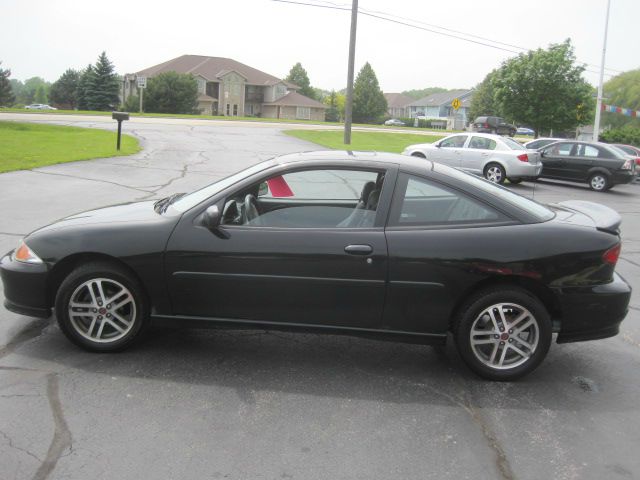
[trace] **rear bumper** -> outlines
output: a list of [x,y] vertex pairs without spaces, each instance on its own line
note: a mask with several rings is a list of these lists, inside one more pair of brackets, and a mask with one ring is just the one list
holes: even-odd
[[45,264],[27,264],[11,260],[10,255],[8,254],[0,260],[0,275],[4,288],[5,308],[15,313],[35,317],[46,318],[51,315],[51,307],[48,302],[47,287],[47,281],[49,270]]
[[515,162],[507,164],[507,177],[520,178],[526,180],[533,180],[538,178],[542,171],[543,166],[542,163],[533,164],[525,162]]
[[569,287],[553,289],[562,309],[561,327],[556,343],[564,343],[599,339],[611,337],[618,334],[620,324],[627,314],[632,288],[619,274],[614,273],[613,281],[609,284],[585,287]]
[[614,184],[627,184],[633,182],[636,177],[635,173],[629,172],[615,172],[612,177],[612,180]]

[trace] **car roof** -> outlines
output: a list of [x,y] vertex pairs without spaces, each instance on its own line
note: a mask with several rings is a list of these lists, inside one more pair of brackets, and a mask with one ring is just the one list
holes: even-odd
[[273,160],[280,165],[303,162],[351,162],[356,161],[358,162],[395,164],[412,168],[423,169],[429,169],[433,168],[433,162],[422,158],[385,152],[367,151],[333,150],[322,150],[318,151],[309,151],[282,155],[274,158]]

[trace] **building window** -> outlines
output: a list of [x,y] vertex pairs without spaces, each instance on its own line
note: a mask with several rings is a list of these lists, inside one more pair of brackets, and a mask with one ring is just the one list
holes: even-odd
[[305,119],[309,120],[311,118],[310,111],[310,107],[297,107],[296,114],[296,118],[299,119]]
[[276,87],[275,96],[276,96],[276,100],[286,95],[287,91],[286,86],[282,84],[278,84]]
[[233,116],[238,116],[238,106],[239,105],[235,104],[233,106]]
[[254,105],[252,104],[245,104],[245,114],[248,115],[253,115],[254,113]]
[[226,116],[230,116],[230,104],[227,103],[226,106]]

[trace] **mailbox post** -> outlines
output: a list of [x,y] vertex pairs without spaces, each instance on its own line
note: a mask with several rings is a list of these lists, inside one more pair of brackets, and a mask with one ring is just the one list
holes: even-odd
[[112,114],[112,119],[113,119],[117,120],[118,124],[117,139],[117,150],[119,151],[120,150],[121,142],[121,134],[122,122],[125,120],[129,120],[129,113],[127,112],[119,112],[113,111]]

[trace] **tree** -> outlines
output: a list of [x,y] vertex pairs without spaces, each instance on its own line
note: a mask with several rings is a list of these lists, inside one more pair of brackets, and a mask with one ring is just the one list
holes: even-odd
[[503,116],[495,99],[495,90],[493,87],[493,81],[496,73],[495,69],[486,76],[484,80],[475,87],[472,98],[468,118],[472,121],[479,116],[486,115],[499,116]]
[[77,106],[79,110],[89,110],[88,102],[89,96],[89,87],[91,83],[94,73],[94,68],[90,63],[80,74],[78,85],[77,94]]
[[67,69],[56,82],[52,84],[49,97],[52,104],[69,109],[75,109],[78,102],[78,89],[81,75],[78,71],[71,69]]
[[449,91],[448,89],[440,87],[428,87],[426,88],[403,91],[402,94],[418,100],[435,93],[443,93]]
[[145,111],[157,113],[171,113],[186,114],[197,113],[198,84],[194,77],[190,74],[183,74],[172,71],[168,71],[160,74],[148,80],[143,99],[143,106]]
[[45,85],[41,85],[37,87],[34,97],[34,101],[35,103],[44,104],[48,103],[48,97]]
[[316,99],[315,92],[313,88],[311,87],[310,82],[308,75],[306,71],[302,66],[300,62],[297,62],[291,69],[288,75],[285,79],[285,81],[292,83],[300,87],[299,91],[297,92],[301,94],[313,99]]
[[[604,84],[604,95],[607,99],[604,103],[634,110],[640,110],[640,69],[637,69],[622,73],[612,78]],[[640,118],[635,118],[611,112],[604,112],[602,118],[604,125],[615,127],[620,127],[624,125],[631,125],[640,128]]]
[[329,108],[326,111],[325,116],[325,120],[329,122],[335,122],[339,121],[340,117],[338,106],[338,101],[336,92],[333,89],[329,95],[329,96],[325,97],[324,102]]
[[11,73],[10,69],[1,69],[1,61],[0,63],[0,106],[8,106],[12,105],[15,99],[14,94],[12,90],[12,86],[9,80]]
[[88,80],[86,91],[86,101],[88,109],[102,111],[114,109],[119,103],[120,80],[114,70],[114,67],[107,57],[105,52],[102,52],[99,57]]
[[624,127],[604,131],[599,137],[599,140],[608,143],[621,143],[635,146],[640,148],[640,128],[629,125],[622,126]]
[[16,102],[20,104],[28,105],[29,104],[34,103],[36,94],[38,88],[43,87],[44,89],[45,96],[48,96],[48,90],[50,85],[46,81],[40,77],[31,77],[24,82],[16,96]]
[[495,73],[491,84],[494,89],[494,97],[501,112],[508,118],[520,124],[528,125],[535,130],[537,134],[543,130],[566,131],[586,122],[588,118],[584,115],[579,119],[581,112],[593,112],[592,88],[582,77],[584,66],[575,66],[575,56],[569,39],[562,43],[552,45],[546,50],[540,49],[521,54],[504,62]]
[[377,123],[387,110],[387,102],[380,88],[376,75],[370,64],[367,61],[358,74],[354,83],[353,98],[353,121],[361,123]]

